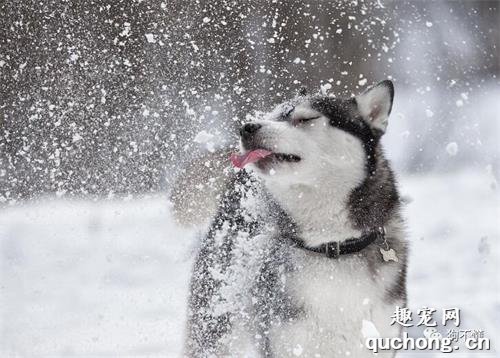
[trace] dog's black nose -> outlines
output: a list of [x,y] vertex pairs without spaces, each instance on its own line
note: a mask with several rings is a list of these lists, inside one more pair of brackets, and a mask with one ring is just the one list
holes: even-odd
[[263,126],[257,123],[247,123],[241,127],[240,132],[240,136],[243,138],[248,138],[252,136],[256,131],[262,127]]

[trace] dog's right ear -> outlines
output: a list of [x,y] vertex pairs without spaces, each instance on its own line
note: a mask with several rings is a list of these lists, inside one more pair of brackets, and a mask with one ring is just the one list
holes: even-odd
[[393,83],[389,80],[385,80],[369,88],[355,98],[357,103],[359,112],[365,121],[367,121],[371,126],[380,130],[384,133],[386,131],[388,120],[392,107],[394,95],[394,88]]

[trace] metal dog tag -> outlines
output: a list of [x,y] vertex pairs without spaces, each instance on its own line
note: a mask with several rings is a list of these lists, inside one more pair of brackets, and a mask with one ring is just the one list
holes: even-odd
[[399,262],[399,260],[397,256],[395,251],[391,248],[387,250],[380,248],[380,251],[385,262],[386,261],[392,261]]

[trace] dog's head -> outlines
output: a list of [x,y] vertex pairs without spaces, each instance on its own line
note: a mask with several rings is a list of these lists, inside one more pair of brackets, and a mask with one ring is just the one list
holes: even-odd
[[386,128],[393,101],[394,89],[391,81],[387,80],[374,86],[357,96],[349,99],[341,99],[324,96],[299,96],[290,101],[280,104],[272,111],[251,122],[245,124],[240,128],[241,144],[241,155],[233,155],[232,160],[234,165],[240,167],[247,165],[267,182],[278,183],[282,186],[295,184],[318,185],[328,182],[345,182],[354,185],[358,184],[375,170],[375,151],[380,139]]

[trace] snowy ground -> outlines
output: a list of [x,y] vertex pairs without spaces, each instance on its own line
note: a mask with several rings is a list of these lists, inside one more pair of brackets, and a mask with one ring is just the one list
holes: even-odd
[[[126,202],[97,202],[50,200],[37,203],[26,203],[0,211],[0,356],[81,355],[148,355],[179,356],[184,325],[186,294],[195,234],[173,225],[165,195],[147,199],[137,199]],[[485,172],[460,172],[436,176],[408,177],[401,180],[402,192],[412,199],[407,209],[409,235],[412,247],[409,275],[409,290],[410,306],[415,310],[425,305],[437,308],[459,306],[462,310],[462,329],[484,329],[495,347],[500,336],[500,286],[497,264],[500,260],[499,193],[492,188],[494,180]],[[494,356],[480,353],[473,357]],[[418,353],[417,357],[433,355]],[[453,356],[467,357],[454,352]]]

